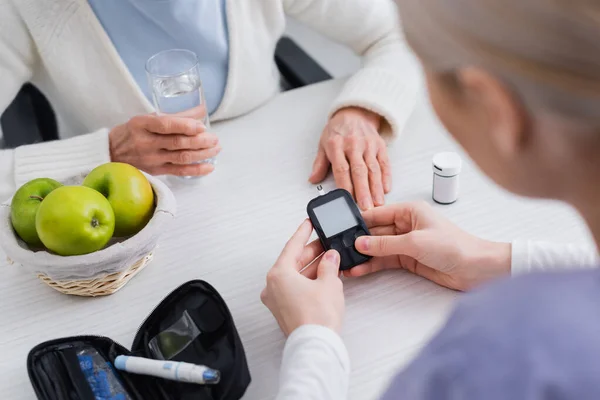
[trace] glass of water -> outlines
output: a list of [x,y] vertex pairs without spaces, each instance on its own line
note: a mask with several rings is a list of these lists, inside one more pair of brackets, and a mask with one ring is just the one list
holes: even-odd
[[[200,77],[199,64],[196,54],[192,51],[181,49],[173,49],[160,52],[149,58],[146,64],[146,70],[155,108],[158,114],[192,118],[202,121],[206,128],[210,128],[210,123]],[[215,164],[215,158],[200,161],[204,163]],[[195,177],[182,177],[187,180]]]

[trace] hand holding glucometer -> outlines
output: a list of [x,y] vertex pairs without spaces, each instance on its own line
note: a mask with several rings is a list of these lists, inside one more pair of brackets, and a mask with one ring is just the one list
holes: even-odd
[[333,249],[339,253],[341,258],[340,270],[348,270],[367,261],[372,258],[357,251],[354,245],[356,239],[361,236],[371,235],[355,202],[349,192],[343,189],[337,189],[320,196],[310,201],[307,207],[307,213],[325,251]]

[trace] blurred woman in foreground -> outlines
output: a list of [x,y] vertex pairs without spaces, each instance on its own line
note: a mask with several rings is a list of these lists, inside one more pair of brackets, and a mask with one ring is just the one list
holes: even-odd
[[[404,0],[398,2],[407,39],[422,62],[426,75],[431,101],[442,123],[487,174],[505,188],[520,195],[563,200],[579,210],[599,246],[600,240],[600,60],[600,4],[583,0],[560,2],[545,0]],[[600,354],[598,306],[600,302],[600,271],[583,271],[533,275],[495,284],[462,297],[446,325],[406,370],[394,379],[385,399],[600,399]],[[343,287],[338,275],[339,255],[328,251],[318,265],[298,272],[322,251],[317,243],[306,244],[312,229],[306,221],[287,245],[268,278],[262,298],[289,337],[285,348],[279,399],[297,398],[340,399],[346,396],[349,372],[348,356],[340,337],[344,307]],[[348,274],[354,276],[391,268],[405,268],[445,286],[465,290],[508,273],[511,265],[494,255],[509,254],[486,246],[422,205],[391,205],[364,213],[376,236],[357,240],[358,250],[376,257],[367,264],[354,269]],[[440,243],[437,239],[450,232],[455,240]]]

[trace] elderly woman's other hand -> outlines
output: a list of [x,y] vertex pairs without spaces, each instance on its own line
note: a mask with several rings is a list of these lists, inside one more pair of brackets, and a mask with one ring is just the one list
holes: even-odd
[[351,107],[340,110],[330,119],[321,136],[318,152],[310,179],[313,184],[324,180],[331,165],[337,187],[347,190],[353,194],[362,210],[367,210],[374,206],[381,206],[385,203],[384,194],[391,190],[391,173],[386,144],[379,132],[382,117],[372,112],[360,108]]

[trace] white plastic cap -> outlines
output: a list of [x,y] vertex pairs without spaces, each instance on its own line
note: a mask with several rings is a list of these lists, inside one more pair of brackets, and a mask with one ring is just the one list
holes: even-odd
[[433,158],[433,172],[438,175],[446,177],[450,177],[458,175],[461,171],[462,166],[462,162],[461,158],[457,153],[451,152],[443,152],[436,154]]

